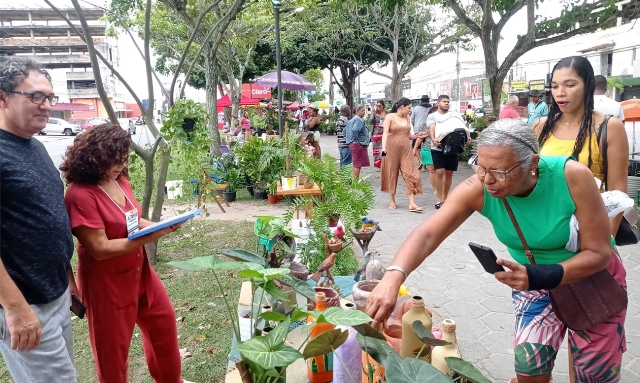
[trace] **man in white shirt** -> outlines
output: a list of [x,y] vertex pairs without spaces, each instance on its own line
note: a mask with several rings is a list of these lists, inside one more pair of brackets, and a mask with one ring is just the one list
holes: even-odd
[[435,185],[438,201],[435,205],[436,210],[440,208],[446,199],[451,188],[453,172],[458,170],[458,155],[444,155],[436,135],[436,125],[445,121],[453,116],[453,113],[449,111],[450,103],[450,98],[446,95],[440,95],[437,102],[438,110],[429,114],[426,121],[432,141],[431,148],[433,163],[435,170]]
[[594,101],[594,109],[606,115],[610,115],[624,121],[624,115],[620,104],[605,95],[607,88],[607,82],[605,77],[601,75],[597,75],[595,78]]

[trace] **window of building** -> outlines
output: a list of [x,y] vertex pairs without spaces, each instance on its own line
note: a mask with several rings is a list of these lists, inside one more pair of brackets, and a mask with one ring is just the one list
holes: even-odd
[[612,73],[613,53],[611,52],[601,53],[601,74],[606,77],[611,77]]

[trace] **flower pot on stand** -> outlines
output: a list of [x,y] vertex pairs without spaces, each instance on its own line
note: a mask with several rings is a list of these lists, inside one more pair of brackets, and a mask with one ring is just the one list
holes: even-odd
[[270,204],[277,204],[278,200],[278,196],[276,195],[268,194],[268,200]]
[[281,181],[282,189],[283,191],[290,190],[297,190],[299,186],[299,177],[296,175],[289,177],[281,177]]
[[238,193],[234,191],[234,192],[223,191],[222,193],[224,197],[227,202],[234,202],[236,199],[236,193]]
[[330,216],[329,219],[329,226],[330,228],[335,227],[337,227],[338,223],[338,222],[340,218],[339,216]]

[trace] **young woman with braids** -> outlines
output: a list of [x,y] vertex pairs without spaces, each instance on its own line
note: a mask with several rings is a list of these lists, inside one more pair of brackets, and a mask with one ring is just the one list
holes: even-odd
[[[541,147],[540,154],[544,156],[570,155],[590,168],[594,176],[601,181],[604,179],[603,159],[600,149],[605,139],[608,146],[607,155],[608,166],[607,185],[608,190],[619,190],[626,193],[628,173],[628,142],[623,123],[619,119],[612,117],[608,120],[606,137],[601,137],[601,143],[597,141],[598,132],[603,125],[606,115],[594,110],[594,96],[595,80],[594,71],[589,61],[585,57],[575,56],[561,59],[554,67],[552,74],[551,85],[553,99],[549,114],[533,125]],[[616,233],[623,214],[611,220],[612,235]]]

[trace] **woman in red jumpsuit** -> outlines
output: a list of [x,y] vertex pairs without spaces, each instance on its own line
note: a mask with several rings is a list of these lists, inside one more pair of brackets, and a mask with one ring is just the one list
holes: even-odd
[[127,175],[127,165],[131,142],[129,133],[118,125],[102,124],[77,137],[73,145],[67,149],[65,161],[60,168],[68,186],[65,198],[74,236],[78,239],[78,264],[77,277],[80,296],[86,305],[90,338],[96,362],[98,380],[103,383],[127,383],[127,360],[135,323],[140,327],[145,355],[151,375],[156,383],[182,383],[175,313],[165,288],[149,263],[143,246],[177,229],[176,225],[131,241],[127,239],[129,233],[153,223],[140,217],[141,209],[133,194]]

